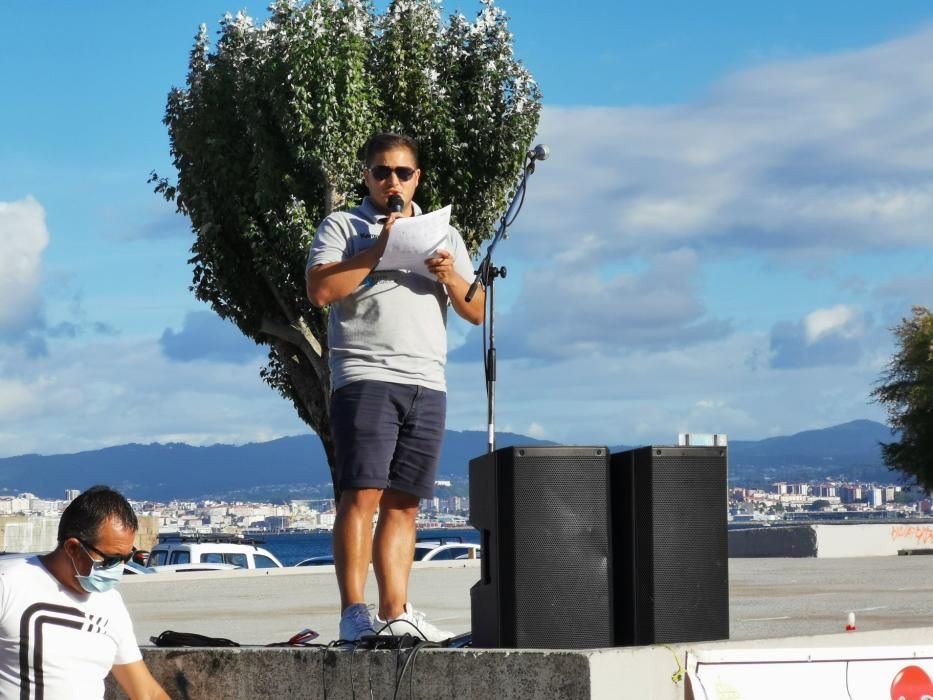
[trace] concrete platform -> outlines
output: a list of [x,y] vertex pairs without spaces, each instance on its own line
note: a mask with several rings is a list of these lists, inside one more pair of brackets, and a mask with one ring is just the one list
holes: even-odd
[[[867,669],[875,690],[887,688],[900,669],[924,663],[933,675],[933,648],[925,642],[933,637],[933,628],[922,628],[908,633],[886,631],[760,641],[693,644],[587,650],[469,650],[423,649],[416,651],[350,651],[304,648],[144,649],[144,660],[171,697],[189,700],[252,700],[258,698],[318,698],[334,700],[378,699],[485,700],[773,700],[789,698],[846,698],[852,700],[886,697],[878,692],[848,694],[848,685],[836,668],[886,664],[882,672]],[[739,687],[728,678],[729,667],[739,667],[738,677],[754,674]],[[125,696],[109,678],[107,700],[125,700]],[[707,693],[704,684],[711,677],[714,684]]]
[[[768,654],[779,649],[853,649],[883,646],[902,648],[926,644],[933,639],[933,557],[886,557],[832,558],[730,559],[730,640],[724,642],[595,650],[422,650],[409,660],[410,652],[264,648],[216,649],[144,649],[147,662],[173,697],[196,699],[281,697],[322,698],[447,698],[487,700],[494,698],[624,698],[681,700],[687,696],[689,659],[719,651]],[[247,646],[282,642],[305,626],[317,630],[325,642],[337,637],[338,600],[332,567],[264,571],[160,575],[127,580],[121,587],[141,644],[166,629],[230,638]],[[479,562],[423,564],[412,573],[410,600],[438,626],[459,634],[470,629],[469,588],[479,577]],[[844,633],[848,612],[855,612],[857,632]],[[123,697],[111,688],[107,698]],[[369,595],[376,600],[373,581]]]

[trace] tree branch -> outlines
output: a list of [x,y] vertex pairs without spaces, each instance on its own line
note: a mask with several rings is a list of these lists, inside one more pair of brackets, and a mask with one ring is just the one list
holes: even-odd
[[325,386],[329,385],[329,370],[325,361],[322,346],[303,318],[299,316],[295,325],[278,323],[267,318],[263,318],[260,325],[260,331],[278,340],[292,344],[301,351],[311,365],[319,381]]

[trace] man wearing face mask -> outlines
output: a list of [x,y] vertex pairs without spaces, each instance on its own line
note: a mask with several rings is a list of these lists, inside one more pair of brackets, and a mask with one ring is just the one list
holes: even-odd
[[119,593],[114,588],[122,576],[123,566],[133,555],[138,520],[125,497],[106,486],[94,486],[76,497],[63,512],[59,525],[57,549],[45,555],[0,562],[0,697],[43,697],[49,700],[80,698],[104,698],[104,679],[110,671],[131,700],[159,700],[169,698],[145,666],[135,638],[130,617]]

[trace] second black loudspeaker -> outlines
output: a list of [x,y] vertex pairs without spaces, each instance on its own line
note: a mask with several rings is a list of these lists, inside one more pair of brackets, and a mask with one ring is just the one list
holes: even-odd
[[544,446],[540,447],[506,447],[470,461],[470,522],[481,534],[481,580],[471,588],[473,647],[538,648],[591,648],[614,646],[613,581],[608,473],[610,455],[605,447]]
[[643,645],[728,639],[729,635],[728,548],[727,529],[727,460],[725,447],[655,446],[615,453],[611,457],[616,578],[616,628],[619,645]]

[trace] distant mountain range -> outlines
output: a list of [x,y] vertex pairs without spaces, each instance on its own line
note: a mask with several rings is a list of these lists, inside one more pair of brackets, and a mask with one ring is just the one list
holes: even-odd
[[[61,498],[67,488],[83,489],[97,483],[111,484],[132,498],[156,500],[215,498],[250,500],[329,496],[330,474],[322,446],[316,435],[310,434],[239,446],[221,445],[198,447],[182,444],[131,444],[72,454],[44,456],[33,454],[0,459],[0,494],[27,491],[46,498]],[[898,478],[883,465],[879,443],[894,440],[888,427],[874,421],[860,420],[828,428],[757,441],[729,441],[730,482],[737,485],[762,486],[777,480],[853,479],[892,482]],[[438,476],[461,481],[467,477],[469,461],[485,453],[487,437],[484,431],[447,431]],[[496,433],[497,447],[554,444],[514,433]],[[629,449],[624,445],[609,446],[612,451]]]
[[792,481],[843,480],[900,483],[903,479],[900,473],[889,470],[882,460],[880,444],[896,441],[898,437],[888,426],[869,420],[858,420],[823,429],[805,431],[789,436],[770,438],[758,441],[729,441],[730,481],[737,485],[767,485],[779,480]]

